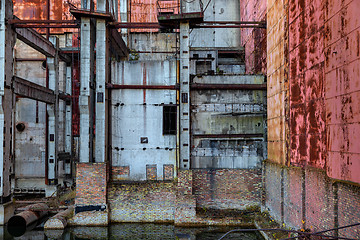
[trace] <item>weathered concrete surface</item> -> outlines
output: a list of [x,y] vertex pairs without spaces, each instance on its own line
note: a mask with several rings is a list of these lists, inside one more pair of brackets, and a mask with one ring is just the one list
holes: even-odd
[[[193,90],[191,93],[191,125],[192,141],[191,160],[192,168],[259,168],[262,160],[266,158],[267,153],[266,142],[266,92],[262,90],[219,90]],[[264,84],[264,77],[260,75],[236,75],[212,76],[208,76],[194,77],[193,83],[206,84]],[[258,135],[255,137],[245,136],[247,134],[253,134]],[[217,135],[220,137],[210,136],[205,135]],[[243,134],[244,136],[234,136]]]
[[[149,90],[135,89],[120,89],[112,91],[112,166],[126,168],[127,173],[121,178],[129,180],[147,180],[146,165],[152,165],[156,170],[155,180],[163,180],[166,167],[172,165],[174,170],[172,175],[176,177],[176,151],[177,147],[175,134],[163,134],[163,122],[164,106],[177,104],[176,91],[172,90],[163,90],[153,89]],[[173,59],[166,61],[150,61],[142,62],[138,61],[112,62],[112,82],[116,84],[139,85],[176,85],[176,63]],[[140,140],[146,138],[145,143]]]
[[[358,207],[360,199],[359,190],[359,186],[351,185],[345,182],[335,181],[327,176],[325,171],[321,169],[310,167],[301,168],[293,167],[287,167],[269,162],[265,162],[264,177],[266,180],[264,188],[265,206],[277,222],[283,222],[286,226],[299,229],[309,229],[312,231],[319,231],[333,228],[337,226],[344,226],[359,222],[360,214]],[[340,237],[356,238],[360,237],[360,227],[353,227],[342,230],[330,232],[328,234],[335,235],[338,233]]]
[[325,65],[324,68],[325,75],[324,89],[325,93],[326,127],[326,139],[328,155],[326,168],[329,175],[334,178],[360,183],[360,176],[358,172],[360,168],[360,161],[358,160],[360,156],[359,138],[360,122],[359,106],[360,100],[360,74],[359,70],[360,60],[360,52],[359,48],[360,36],[360,17],[358,13],[360,6],[360,1],[353,0],[340,2],[331,0],[324,10],[325,20],[324,30],[326,35],[324,42]]
[[288,58],[287,52],[288,39],[287,28],[285,27],[287,23],[287,1],[277,0],[269,0],[267,3],[267,83],[268,87],[267,96],[267,102],[268,106],[267,110],[268,138],[268,157],[270,161],[285,164],[288,160],[288,149],[287,145],[288,131],[288,124],[287,120],[289,92],[288,79]]

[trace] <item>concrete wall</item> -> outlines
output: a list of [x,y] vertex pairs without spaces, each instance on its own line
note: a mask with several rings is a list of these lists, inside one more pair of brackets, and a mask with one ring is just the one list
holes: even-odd
[[288,44],[287,21],[287,12],[286,3],[289,1],[273,0],[269,0],[267,3],[267,97],[268,109],[267,107],[268,141],[268,158],[272,161],[284,164],[288,161],[288,149],[287,145],[288,131],[288,126],[287,117],[289,112],[288,107],[289,92],[288,79],[288,59],[287,48]]
[[[46,104],[35,100],[23,98],[16,98],[15,107],[15,125],[22,122],[25,126],[25,130],[20,131],[15,128],[15,135],[14,140],[15,144],[14,151],[14,171],[16,181],[14,187],[21,188],[44,188],[45,184],[45,162],[46,158],[45,154],[46,150]],[[18,40],[15,47],[15,62],[14,75],[38,84],[42,86],[46,86],[46,68],[42,65],[45,60],[45,56],[39,53],[24,43]],[[59,99],[59,122],[58,126],[59,132],[59,137],[58,146],[59,152],[64,152],[65,128],[65,106],[63,101]],[[65,73],[66,67],[64,63],[60,61],[59,68],[59,90],[65,93]],[[63,161],[59,161],[59,176],[63,176],[64,172],[63,165]],[[64,46],[64,35],[60,36],[61,41],[61,46]]]
[[[278,222],[283,222],[285,226],[297,229],[308,229],[312,231],[319,231],[348,225],[358,223],[360,219],[360,213],[358,209],[360,198],[359,192],[360,190],[359,186],[351,185],[339,181],[335,181],[327,176],[325,171],[317,168],[308,167],[304,168],[286,167],[276,164],[270,162],[266,162],[264,168],[264,178],[267,180],[264,186],[265,194],[266,208]],[[327,233],[333,236],[337,234],[341,237],[353,238],[357,239],[360,235],[360,227],[354,227]]]
[[[240,49],[240,29],[232,28],[227,28],[223,29],[219,28],[213,29],[195,29],[191,31],[190,38],[190,46],[194,48],[198,47],[205,48],[231,48]],[[207,0],[203,2],[204,8],[208,5],[207,9],[205,10],[204,15],[204,21],[240,21],[240,4],[238,0],[226,0],[210,1],[210,5]],[[199,12],[199,1],[194,1],[186,4],[186,1],[182,1],[182,4],[186,5],[186,12]]]
[[360,118],[359,104],[360,98],[360,74],[359,70],[360,60],[360,17],[358,13],[360,6],[360,1],[352,0],[354,1],[329,1],[324,10],[325,21],[324,30],[326,35],[324,43],[325,64],[324,69],[325,85],[324,83],[325,99],[325,107],[326,137],[328,156],[326,168],[329,175],[334,178],[360,183],[360,176],[358,173],[360,166],[359,158],[360,154],[359,142]]
[[[192,149],[191,154],[192,168],[259,168],[267,152],[265,140],[266,128],[266,95],[265,91],[259,90],[193,90],[191,93],[191,117]],[[209,76],[194,77],[193,83],[206,84],[264,84],[264,77],[260,75],[217,75]],[[257,137],[246,137],[245,134],[257,134]],[[244,134],[244,137],[233,136],[237,134]],[[208,135],[218,135],[218,137],[214,136],[205,136]]]
[[[163,175],[165,167],[171,165],[176,170],[176,135],[163,134],[163,111],[164,105],[171,104],[177,104],[176,91],[172,90],[149,90],[124,89],[122,90],[112,90],[112,166],[118,166],[129,167],[129,180],[147,180],[147,165],[151,165],[156,168],[156,176],[154,180],[163,180]],[[175,85],[176,81],[176,62],[172,60],[166,61],[146,61],[142,62],[138,61],[112,62],[112,83],[117,84],[140,85]],[[147,138],[147,143],[141,143],[141,138]]]

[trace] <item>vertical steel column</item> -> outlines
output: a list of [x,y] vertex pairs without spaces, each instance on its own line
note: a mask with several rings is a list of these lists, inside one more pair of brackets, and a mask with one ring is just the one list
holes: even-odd
[[[49,89],[53,90],[56,95],[56,99],[55,104],[47,104],[48,122],[48,173],[49,185],[57,185],[57,178],[58,168],[57,164],[58,160],[57,158],[58,150],[58,109],[59,101],[58,97],[59,87],[59,64],[58,55],[57,52],[54,58],[47,57],[47,64],[49,71]],[[49,39],[57,50],[59,47],[59,41],[57,37],[51,36]]]
[[90,18],[83,17],[81,20],[81,30],[80,53],[80,93],[79,98],[80,120],[80,143],[79,162],[92,162],[92,154],[93,126],[93,113],[92,92],[91,88],[93,83],[94,55],[94,48],[93,27]]
[[[105,86],[108,78],[108,37],[106,23],[105,19],[96,19],[96,47],[97,51],[96,56],[96,107],[95,128],[96,132],[95,137],[95,162],[104,162],[107,155],[106,151],[107,139],[107,113],[106,109],[107,93]],[[101,0],[97,0],[97,10],[103,12],[108,10],[106,5],[107,1]]]
[[190,169],[190,106],[190,93],[189,80],[190,82],[189,67],[190,63],[189,56],[189,52],[190,48],[189,43],[189,22],[181,22],[180,25],[180,169]]

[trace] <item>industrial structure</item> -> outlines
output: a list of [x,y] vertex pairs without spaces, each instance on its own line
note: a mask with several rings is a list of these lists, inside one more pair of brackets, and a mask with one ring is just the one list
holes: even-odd
[[112,222],[172,222],[178,225],[209,224],[241,224],[244,218],[224,217],[211,220],[202,214],[202,209],[247,211],[257,209],[268,212],[278,222],[292,228],[316,231],[335,228],[333,235],[360,239],[360,228],[336,228],[360,222],[359,127],[360,76],[359,71],[360,19],[357,13],[360,8],[359,0],[339,1],[335,0],[299,1],[277,0],[112,0],[89,1],[37,0],[31,1],[1,0],[0,11],[0,126],[5,130],[0,133],[3,144],[1,151],[0,191],[4,224],[13,213],[11,198],[17,194],[55,194],[59,184],[76,184],[75,212],[71,225],[106,225]]

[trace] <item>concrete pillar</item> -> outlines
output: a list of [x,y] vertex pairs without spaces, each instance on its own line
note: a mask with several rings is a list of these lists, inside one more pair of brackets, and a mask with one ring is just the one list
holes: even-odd
[[[10,25],[7,24],[6,21],[13,18],[13,4],[11,0],[1,0],[0,3],[0,130],[0,140],[1,144],[0,151],[0,209],[0,225],[4,225],[14,213],[14,207],[11,201],[11,194],[10,179],[12,155],[13,147],[12,148],[13,140],[13,115],[14,97],[10,88],[13,74],[13,48],[15,44],[15,35]],[[5,86],[9,86],[6,89]]]
[[[59,120],[58,117],[58,109],[59,101],[58,97],[59,87],[59,60],[57,55],[53,58],[47,57],[47,64],[49,72],[49,89],[53,90],[56,95],[56,99],[55,104],[47,104],[48,122],[48,173],[49,185],[57,185],[58,171],[58,158],[57,153],[58,155],[58,124]],[[59,46],[59,41],[57,37],[51,36],[49,40],[57,49]]]
[[97,51],[96,56],[96,116],[95,127],[96,131],[95,136],[95,162],[101,163],[105,161],[107,153],[106,149],[107,143],[107,123],[108,119],[107,114],[107,97],[106,84],[108,81],[109,64],[108,63],[108,36],[107,32],[106,21],[102,19],[97,19],[96,28],[96,47]]
[[92,24],[90,18],[83,17],[81,20],[81,28],[80,51],[80,93],[79,98],[80,120],[80,125],[79,162],[92,162],[93,136],[93,95],[92,91],[93,83],[94,57],[94,32]]
[[[68,154],[72,155],[72,101],[70,100],[71,101],[66,101],[65,112],[65,143],[64,141],[65,148],[65,152],[70,153]],[[72,94],[72,70],[71,66],[66,66],[66,75],[65,92],[70,95]],[[71,175],[71,162],[66,162],[65,160],[64,166],[65,170],[65,174],[69,175],[70,173]]]
[[189,22],[181,22],[180,25],[180,114],[180,169],[190,169],[190,105],[190,90],[189,85],[190,77],[189,73],[190,67],[189,53],[190,49],[189,38]]

